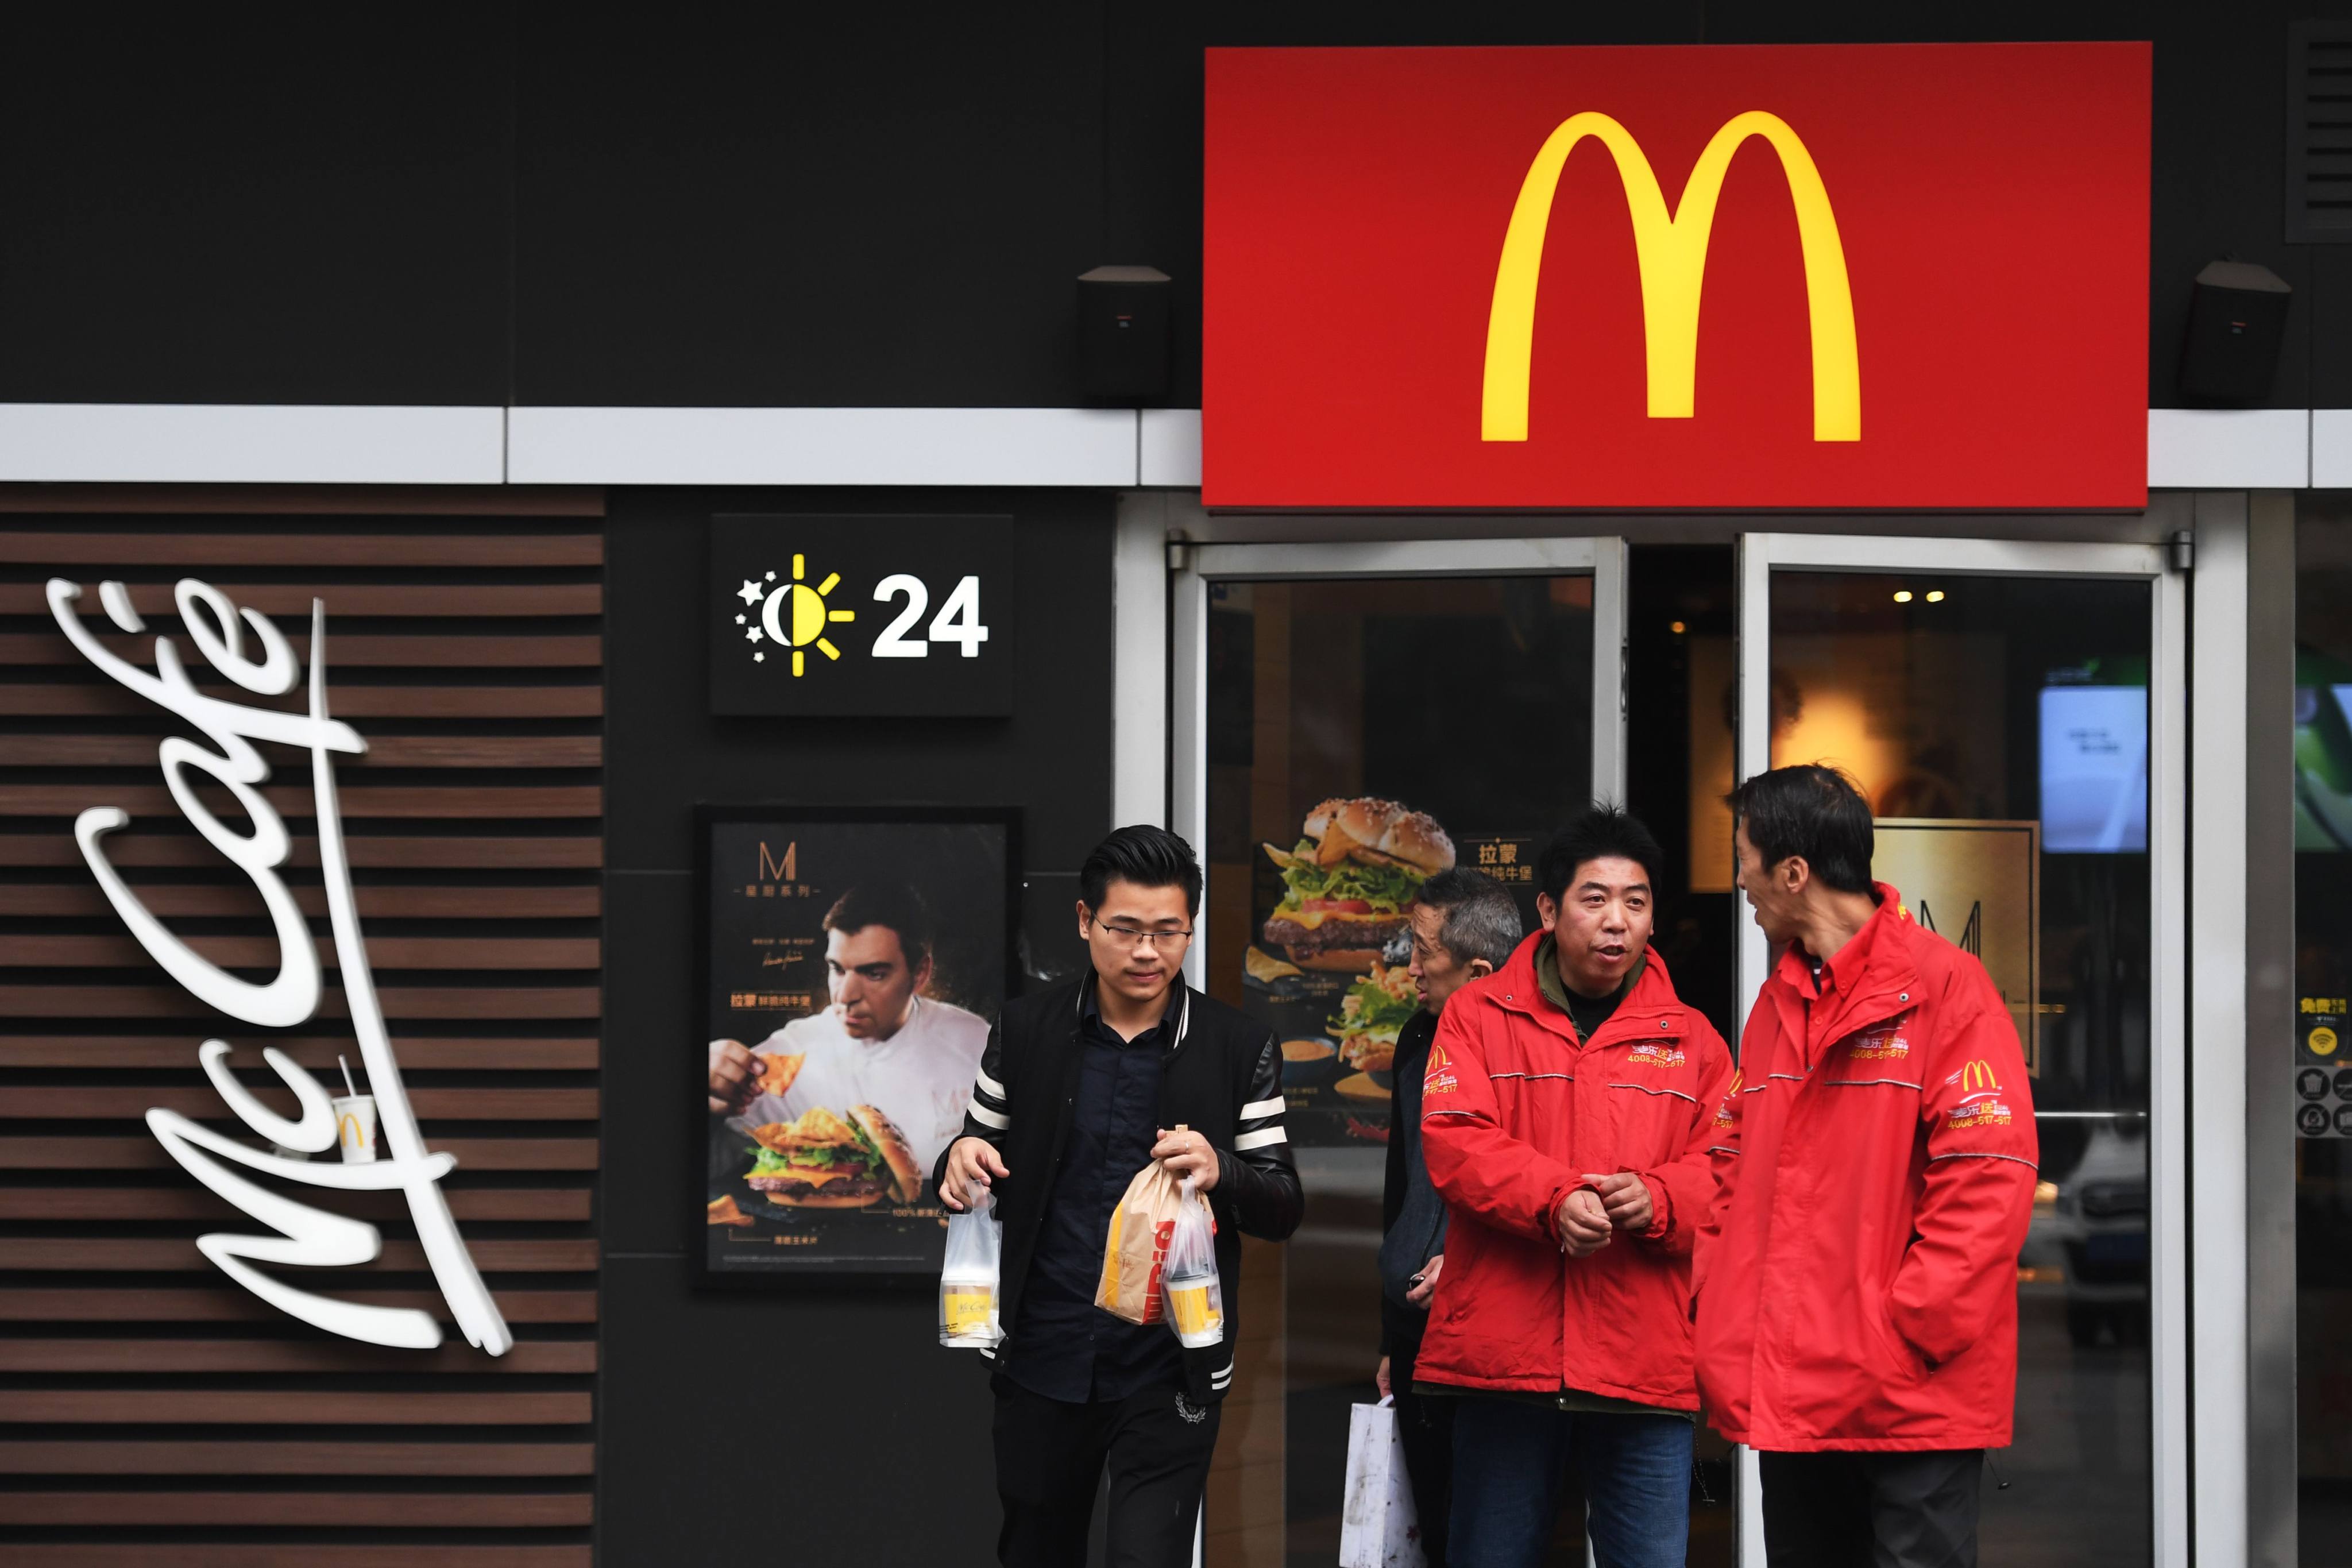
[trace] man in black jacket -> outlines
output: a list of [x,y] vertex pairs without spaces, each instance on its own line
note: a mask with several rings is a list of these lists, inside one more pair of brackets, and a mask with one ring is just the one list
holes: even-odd
[[1465,867],[1441,871],[1423,885],[1411,911],[1411,969],[1422,1009],[1401,1029],[1395,1055],[1383,1199],[1383,1237],[1380,1251],[1381,1356],[1374,1381],[1383,1397],[1391,1394],[1428,1568],[1445,1568],[1451,1492],[1453,1400],[1426,1398],[1412,1392],[1414,1366],[1444,1260],[1446,1213],[1423,1164],[1420,1139],[1421,1096],[1428,1053],[1446,1002],[1462,984],[1497,970],[1517,946],[1522,923],[1510,891],[1491,878]]
[[[1108,1466],[1108,1560],[1118,1568],[1176,1568],[1188,1563],[1240,1325],[1239,1235],[1283,1240],[1298,1226],[1304,1202],[1285,1130],[1278,1048],[1271,1030],[1182,984],[1179,971],[1197,917],[1202,879],[1191,847],[1161,828],[1131,826],[1111,834],[1081,866],[1077,922],[1093,966],[1082,981],[1008,1001],[990,1036],[961,1136],[941,1156],[934,1183],[950,1208],[975,1187],[991,1188],[1003,1229],[999,1307],[1006,1335],[995,1351],[993,1448],[1002,1506],[999,1560],[1013,1568],[1083,1568],[1094,1493]],[[1213,1350],[1185,1351],[1166,1323],[1134,1326],[1094,1306],[1112,1212],[1133,1176],[1151,1160],[1194,1182],[1213,1207],[1225,1337]]]

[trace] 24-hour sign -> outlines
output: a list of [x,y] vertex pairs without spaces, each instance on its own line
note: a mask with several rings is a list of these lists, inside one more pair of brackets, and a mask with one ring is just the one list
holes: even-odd
[[1001,715],[1010,711],[1014,587],[1010,520],[999,517],[886,516],[719,516],[712,521],[709,596],[711,710],[719,714],[833,716]]

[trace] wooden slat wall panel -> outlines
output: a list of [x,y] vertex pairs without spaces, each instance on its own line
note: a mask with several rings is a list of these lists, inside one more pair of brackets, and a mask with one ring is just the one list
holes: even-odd
[[[415,1545],[360,1544],[329,1549],[305,1544],[261,1546],[176,1543],[170,1550],[170,1568],[309,1568],[329,1562],[340,1568],[416,1568],[421,1560],[436,1568],[591,1568],[593,1554],[588,1545],[435,1545],[423,1554]],[[120,1546],[43,1543],[15,1546],[8,1556],[9,1568],[122,1568],[123,1564],[156,1559],[141,1559]]]
[[[34,1170],[85,1170],[138,1172],[178,1169],[159,1145],[142,1131],[132,1136],[80,1134],[62,1137],[0,1137],[0,1171]],[[464,1173],[529,1171],[593,1172],[598,1166],[598,1144],[593,1137],[543,1137],[481,1139],[445,1136],[433,1139],[434,1149],[456,1155]]]
[[[593,869],[602,866],[602,839],[568,837],[381,837],[354,834],[346,840],[347,856],[354,869],[453,870]],[[217,864],[217,854],[194,837],[132,836],[109,843],[110,858],[118,868],[209,868]],[[0,834],[0,866],[68,867],[81,871],[85,866],[69,835]],[[297,869],[317,868],[315,838],[297,837],[289,864]]]
[[[0,1288],[0,1321],[14,1322],[283,1322],[274,1309],[241,1291],[185,1288],[150,1288],[133,1291],[111,1288]],[[496,1290],[495,1299],[509,1326],[530,1323],[594,1323],[598,1317],[598,1300],[592,1279],[582,1279],[573,1289]],[[340,1292],[345,1299],[366,1304],[424,1310],[448,1322],[450,1316],[443,1298],[434,1291],[356,1289]]]
[[539,1478],[593,1474],[594,1451],[591,1444],[456,1444],[350,1441],[288,1442],[219,1441],[193,1445],[175,1442],[90,1440],[68,1445],[0,1441],[0,1474],[81,1475],[353,1476],[513,1476]]
[[[363,1568],[429,1561],[440,1568],[588,1568],[591,1557],[599,1256],[594,1220],[602,980],[603,518],[594,493],[58,490],[0,486],[0,1561],[27,1568],[119,1568],[163,1561],[193,1568]],[[244,1292],[194,1247],[197,1235],[264,1229],[188,1177],[142,1126],[144,1110],[165,1107],[247,1137],[199,1069],[198,1044],[216,1036],[265,1104],[294,1105],[259,1056],[271,1044],[331,1081],[352,1045],[320,885],[307,755],[266,744],[275,777],[263,788],[295,837],[287,876],[328,971],[319,1016],[277,1037],[209,1012],[179,989],[126,932],[73,843],[71,818],[87,805],[118,805],[133,819],[106,847],[145,904],[211,961],[257,977],[276,972],[278,948],[253,887],[191,829],[163,784],[156,745],[185,726],[86,662],[52,623],[42,585],[53,575],[83,584],[85,623],[117,657],[152,669],[154,635],[172,636],[206,693],[295,712],[305,697],[253,700],[206,668],[178,622],[171,584],[186,574],[277,620],[308,668],[311,598],[326,602],[330,709],[370,741],[366,757],[338,759],[338,784],[372,966],[427,1143],[460,1162],[444,1192],[519,1342],[495,1360],[450,1336],[430,1353],[366,1347],[311,1331]],[[397,1194],[289,1193],[382,1229],[383,1256],[363,1268],[294,1271],[301,1288],[449,1319]],[[121,578],[150,632],[126,637],[105,621],[95,588]]]

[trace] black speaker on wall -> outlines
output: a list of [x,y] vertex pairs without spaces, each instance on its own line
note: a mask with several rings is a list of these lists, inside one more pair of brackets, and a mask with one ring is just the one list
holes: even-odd
[[1164,396],[1170,381],[1171,279],[1158,268],[1143,266],[1102,266],[1083,273],[1078,279],[1078,338],[1081,386],[1086,396],[1100,399],[1148,400]]
[[2196,278],[2179,373],[2179,390],[2186,396],[2224,403],[2255,403],[2269,394],[2275,374],[2293,289],[2269,268],[2253,263],[2217,260],[2203,268]]

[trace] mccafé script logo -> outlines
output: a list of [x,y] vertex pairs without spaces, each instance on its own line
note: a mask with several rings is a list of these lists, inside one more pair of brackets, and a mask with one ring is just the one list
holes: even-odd
[[713,710],[723,714],[821,715],[944,715],[1009,711],[1010,609],[1014,581],[1011,527],[999,519],[783,517],[713,519],[711,550],[711,691]]
[[2140,508],[2147,493],[2149,47],[2141,42],[2035,45],[1209,49],[1206,60],[1202,438],[1203,502],[1215,509]]
[[[260,1152],[169,1109],[150,1109],[145,1121],[173,1159],[211,1191],[278,1233],[272,1236],[205,1234],[196,1247],[239,1285],[291,1316],[342,1337],[398,1348],[433,1349],[444,1337],[431,1312],[354,1302],[300,1289],[254,1266],[355,1267],[376,1259],[383,1243],[375,1226],[288,1198],[237,1173],[232,1164],[302,1185],[350,1191],[399,1191],[405,1198],[424,1254],[457,1322],[470,1342],[497,1356],[514,1341],[464,1244],[437,1182],[456,1166],[453,1154],[428,1152],[403,1083],[363,947],[337,799],[332,755],[364,753],[366,742],[328,713],[324,605],[313,601],[306,712],[244,706],[197,691],[173,641],[156,637],[154,675],[110,652],[88,627],[78,609],[81,585],[52,578],[46,592],[56,623],[82,655],[118,683],[187,721],[212,747],[178,735],[162,740],[158,757],[172,796],[205,842],[249,878],[268,912],[279,946],[279,973],[266,984],[247,981],[220,969],[170,932],[109,862],[103,838],[131,822],[121,808],[94,805],[76,818],[75,840],[109,901],[146,952],[200,1002],[258,1028],[292,1028],[315,1016],[321,995],[321,966],[306,921],[279,873],[292,847],[285,824],[259,788],[271,775],[254,742],[278,742],[310,752],[320,865],[339,973],[381,1131],[382,1155],[371,1163],[338,1163],[295,1158],[335,1148],[341,1129],[328,1089],[285,1054],[266,1047],[262,1058],[297,1098],[300,1115],[289,1121],[258,1101],[228,1068],[229,1045],[217,1038],[203,1042],[198,1060],[222,1100],[251,1131],[291,1154]],[[199,581],[181,580],[173,601],[190,642],[220,676],[257,697],[292,692],[303,675],[289,644],[270,620]],[[123,583],[101,583],[99,600],[111,624],[128,635],[147,630]],[[226,790],[251,826],[244,832],[215,814],[197,792],[206,783]]]

